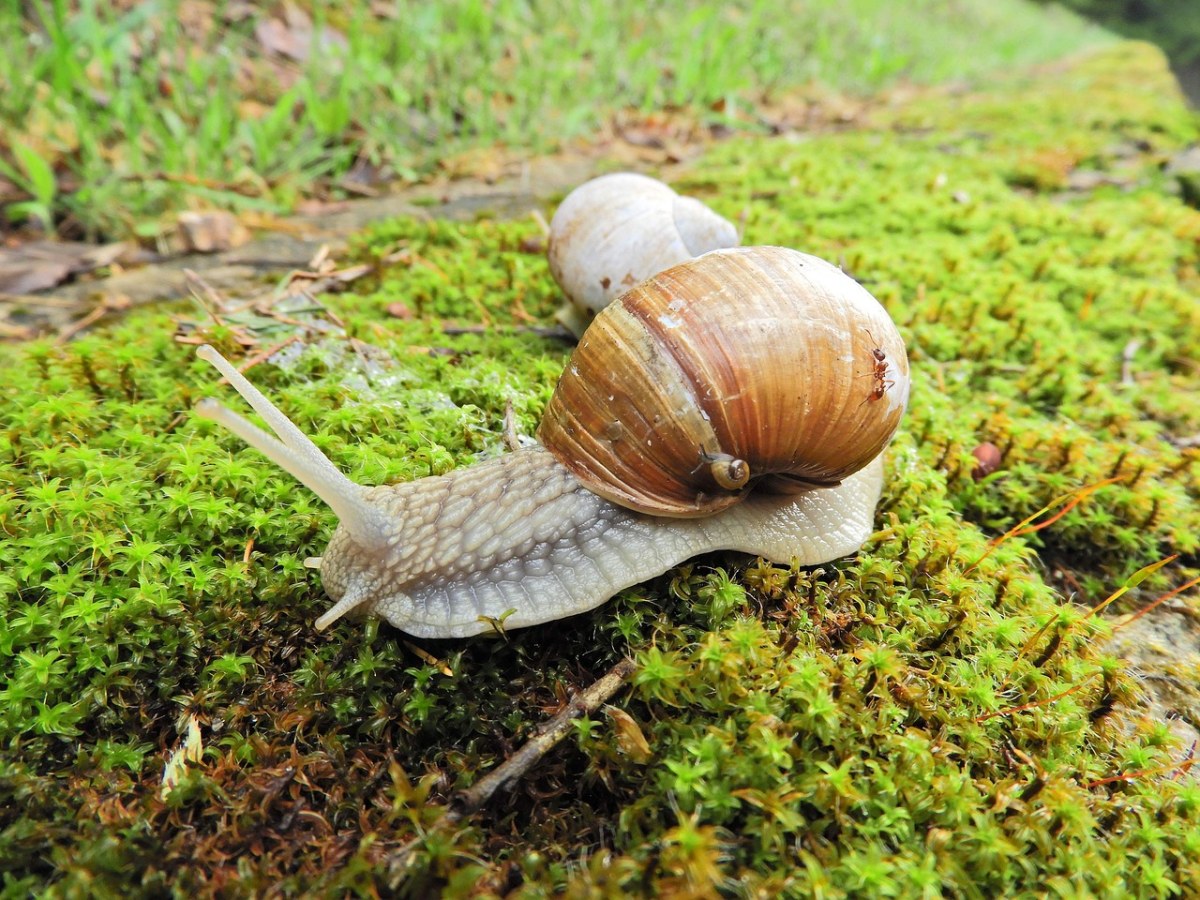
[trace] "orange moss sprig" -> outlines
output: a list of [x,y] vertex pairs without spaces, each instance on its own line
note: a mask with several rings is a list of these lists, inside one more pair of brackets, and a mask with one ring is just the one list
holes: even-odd
[[996,717],[1005,716],[1051,704],[1078,691],[1096,678],[1100,673],[1094,674],[1065,690],[1050,697],[1008,708],[987,713],[974,717],[973,721],[979,723]]
[[[1197,577],[1167,592],[1136,613],[1132,614],[1114,627],[1114,631],[1122,629],[1153,610],[1163,603],[1194,586],[1200,584],[1200,577]],[[1178,557],[1174,556],[1164,563]]]
[[1086,788],[1091,789],[1108,784],[1122,782],[1130,782],[1145,777],[1149,777],[1170,773],[1170,778],[1174,780],[1186,775],[1195,764],[1195,745],[1194,743],[1184,755],[1183,760],[1173,760],[1163,765],[1148,768],[1094,780],[1085,784]]
[[[996,549],[1010,539],[1043,530],[1056,522],[1099,489],[1122,480],[1123,476],[1115,476],[1103,480],[1092,485],[1088,485],[1059,496],[1005,533],[989,542],[988,548],[979,559],[964,572],[964,576],[972,572]],[[1038,518],[1061,504],[1066,504],[1059,511],[1044,521],[1033,524]]]
[[[1056,637],[1055,647],[1062,641],[1079,622],[1083,622],[1100,612],[1150,575],[1177,559],[1179,554],[1174,554],[1142,568],[1134,573],[1115,591],[1076,622],[1069,623]],[[1023,659],[1058,618],[1052,616],[1022,647],[1013,660],[1013,667],[1009,672],[1006,682],[1012,677],[1012,672],[1019,660]],[[1196,579],[1163,596],[1137,615],[1143,615],[1155,606],[1200,581]],[[1131,618],[1117,627],[1123,627],[1134,619]]]
[[[1174,554],[1140,569],[1128,578],[1120,588],[1099,604],[1094,607],[1082,618],[1081,622],[1100,612],[1131,589],[1137,585],[1147,577],[1178,558],[1179,554]],[[1168,599],[1170,595],[1166,595],[1150,607],[1138,615],[1143,614],[1159,602]],[[1185,585],[1172,593],[1178,593],[1189,585]],[[1195,580],[1191,584],[1196,584]]]

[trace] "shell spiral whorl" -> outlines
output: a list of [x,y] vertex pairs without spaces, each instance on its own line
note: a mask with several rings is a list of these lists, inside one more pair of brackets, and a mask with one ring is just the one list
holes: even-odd
[[[754,247],[715,251],[664,271],[635,287],[599,314],[581,341],[555,391],[538,432],[539,440],[588,488],[614,502],[642,512],[673,516],[704,516],[731,505],[767,475],[777,488],[790,481],[809,486],[836,484],[878,455],[897,429],[908,398],[909,376],[903,341],[886,311],[865,289],[828,262],[784,247]],[[724,461],[745,462],[750,478],[729,477]]]

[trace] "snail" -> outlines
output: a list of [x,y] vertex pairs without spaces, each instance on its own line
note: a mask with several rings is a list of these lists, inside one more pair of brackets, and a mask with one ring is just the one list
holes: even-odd
[[[882,482],[882,452],[902,419],[910,387],[903,341],[886,311],[867,291],[835,267],[815,257],[780,247],[717,250],[662,272],[634,288],[595,318],[561,377],[538,429],[539,444],[433,478],[368,488],[348,480],[297,427],[210,346],[199,349],[275,432],[270,435],[210,398],[197,405],[198,414],[221,424],[300,480],[331,507],[340,521],[323,556],[305,563],[318,568],[333,605],[315,623],[322,630],[348,612],[373,613],[412,635],[443,639],[532,625],[590,610],[626,587],[645,581],[698,554],[724,548],[810,566],[855,551],[869,534]],[[886,389],[877,397],[877,363],[884,366]]]
[[578,337],[596,313],[635,284],[671,266],[715,249],[735,247],[740,243],[735,227],[696,199],[680,195],[658,180],[634,173],[617,173],[594,178],[572,191],[559,206],[550,222],[547,255],[552,275],[568,299],[557,317]]

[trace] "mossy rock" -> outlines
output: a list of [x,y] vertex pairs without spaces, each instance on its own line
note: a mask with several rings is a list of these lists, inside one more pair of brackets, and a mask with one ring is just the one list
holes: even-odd
[[[320,553],[335,521],[312,495],[187,410],[213,385],[164,312],[144,312],[65,347],[42,342],[2,351],[5,391],[0,404],[0,741],[0,869],[6,894],[372,893],[398,878],[412,895],[673,892],[810,896],[1168,896],[1200,892],[1200,790],[1166,724],[1137,717],[1138,678],[1101,648],[1119,621],[1087,612],[1141,570],[1177,553],[1137,585],[1144,602],[1197,576],[1200,560],[1200,454],[1183,439],[1200,432],[1200,215],[1175,196],[1162,163],[1199,135],[1155,49],[1128,43],[1052,69],[1011,75],[981,92],[933,92],[883,111],[855,131],[723,142],[696,165],[684,187],[732,218],[746,210],[746,242],[788,244],[842,263],[890,308],[908,343],[915,381],[909,414],[892,452],[877,534],[856,557],[805,571],[726,554],[698,559],[579,618],[494,639],[421,643],[431,663],[390,627],[343,622],[326,635],[310,627],[328,601],[301,561]],[[564,345],[513,325],[551,321],[558,297],[541,257],[521,249],[534,224],[396,222],[373,228],[357,242],[363,258],[407,247],[367,291],[327,298],[353,337],[387,351],[393,362],[368,365],[335,338],[310,346],[286,369],[260,365],[254,377],[353,479],[371,484],[436,474],[501,450],[506,405],[530,434],[567,355]],[[559,749],[492,809],[450,833],[427,832],[447,797],[499,763],[552,712],[625,654],[639,661],[620,732],[606,715],[578,721],[574,745]],[[988,544],[1063,495],[1101,483],[1047,529]],[[1001,449],[1000,469],[977,480],[971,450],[986,441]],[[402,873],[388,870],[388,853],[428,833]],[[166,791],[163,766],[178,747],[195,756]],[[488,324],[482,333],[446,334],[445,319]],[[627,752],[630,723],[647,739],[651,755]],[[390,319],[387,306],[402,299],[416,316]]]

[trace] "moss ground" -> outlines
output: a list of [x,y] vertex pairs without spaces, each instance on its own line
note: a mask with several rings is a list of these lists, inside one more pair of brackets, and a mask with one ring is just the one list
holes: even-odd
[[[572,692],[628,653],[640,663],[618,729],[609,715],[591,718],[506,799],[455,832],[428,838],[401,877],[406,891],[568,896],[639,891],[818,896],[1174,896],[1200,893],[1200,785],[1175,775],[1186,754],[1161,723],[1118,713],[1139,691],[1137,679],[1101,648],[1114,623],[1085,612],[1146,565],[1180,554],[1140,584],[1148,599],[1200,574],[1200,452],[1171,442],[1200,432],[1200,214],[1177,199],[1162,163],[1199,134],[1152,47],[1127,43],[1049,70],[1009,75],[983,92],[924,94],[847,133],[730,141],[712,149],[683,186],[734,219],[746,212],[746,242],[789,244],[841,262],[888,306],[908,341],[915,379],[910,413],[892,452],[877,534],[858,556],[813,570],[785,569],[734,555],[704,557],[572,621],[489,640],[422,643],[454,672],[424,661],[388,626],[347,622],[320,636],[310,626],[327,601],[302,560],[321,551],[334,519],[309,493],[221,432],[185,413],[202,394],[228,394],[172,335],[167,313],[147,312],[65,347],[42,343],[2,351],[5,390],[0,407],[0,885],[11,896],[48,889],[64,895],[381,891],[394,876],[380,861],[431,824],[447,796],[499,762]],[[350,476],[367,484],[437,473],[500,450],[506,402],[530,434],[568,351],[513,324],[549,320],[558,299],[542,258],[523,249],[534,224],[398,222],[361,235],[356,252],[371,259],[408,247],[365,291],[326,298],[359,340],[386,349],[392,363],[370,368],[331,340],[308,349],[287,370],[260,365],[253,376]],[[1047,530],[1007,541],[978,564],[990,541],[1062,494],[1112,478]],[[163,765],[193,727],[198,759],[164,792]],[[971,450],[989,440],[1003,452],[999,470],[976,481]],[[484,333],[446,334],[444,319],[489,325]],[[398,321],[384,311],[400,299],[417,314]]]

